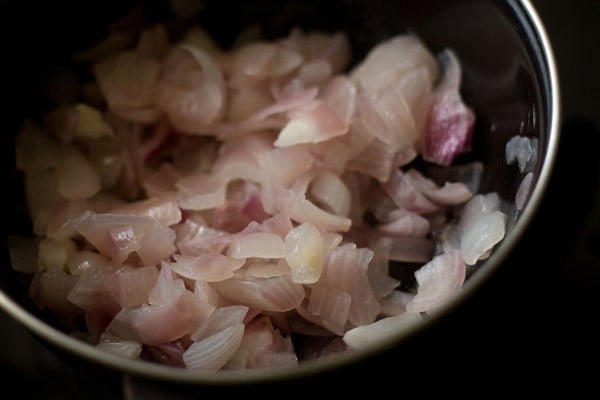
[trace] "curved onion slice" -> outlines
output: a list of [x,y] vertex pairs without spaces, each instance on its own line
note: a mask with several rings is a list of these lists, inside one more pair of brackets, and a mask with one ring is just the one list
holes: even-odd
[[419,322],[422,318],[419,313],[409,312],[398,315],[383,318],[370,324],[353,328],[344,333],[343,338],[344,342],[354,350],[362,350],[378,344],[383,340],[387,339],[404,331],[411,328],[414,324]]
[[183,354],[183,360],[187,368],[211,371],[217,371],[223,367],[235,353],[240,345],[244,331],[244,324],[240,323],[228,327],[206,338],[192,344]]
[[243,234],[234,239],[228,248],[227,253],[232,258],[242,259],[254,257],[261,258],[284,258],[286,254],[283,240],[278,234],[266,232],[255,232],[253,233]]
[[292,282],[290,278],[285,276],[269,278],[232,278],[225,281],[214,283],[215,287],[222,296],[238,304],[245,305],[251,308],[268,311],[283,312],[291,310],[297,307],[302,301],[305,295],[305,291],[302,285]]
[[479,193],[466,203],[461,215],[458,226],[460,238],[460,247],[463,253],[465,262],[470,265],[474,264],[479,260],[485,258],[490,250],[504,237],[506,229],[506,214],[499,210],[500,204],[500,199],[497,193],[489,193],[485,195]]
[[319,280],[325,259],[326,251],[322,237],[317,228],[311,222],[305,222],[289,231],[284,242],[286,254],[285,258],[292,271],[292,281],[297,283],[308,284],[317,282]]
[[463,258],[462,252],[458,250],[450,250],[435,257],[416,271],[415,276],[418,286],[417,292],[413,299],[406,306],[407,312],[426,312],[435,309],[443,304],[462,287],[466,276],[466,267]]

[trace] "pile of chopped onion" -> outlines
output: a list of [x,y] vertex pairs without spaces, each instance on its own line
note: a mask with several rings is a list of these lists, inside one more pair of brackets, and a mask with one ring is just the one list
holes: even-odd
[[[481,163],[455,165],[456,157],[470,151],[475,115],[460,96],[461,68],[457,56],[449,48],[436,56],[413,34],[400,34],[376,45],[362,61],[351,66],[352,50],[346,34],[294,30],[281,40],[240,42],[230,49],[221,49],[198,27],[175,39],[163,25],[145,29],[132,46],[107,53],[85,53],[92,79],[83,83],[79,102],[53,107],[39,122],[27,121],[17,136],[16,159],[23,176],[31,221],[37,242],[37,261],[33,270],[14,265],[15,269],[33,274],[28,292],[39,307],[51,311],[73,330],[84,331],[86,340],[105,351],[179,367],[211,371],[289,366],[338,352],[364,348],[442,305],[460,290],[469,271],[503,238],[506,222],[495,193],[477,194]],[[442,182],[427,174],[426,165],[448,167],[450,178]]]

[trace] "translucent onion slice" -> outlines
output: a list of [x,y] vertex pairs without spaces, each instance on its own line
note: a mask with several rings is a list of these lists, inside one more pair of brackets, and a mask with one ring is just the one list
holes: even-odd
[[126,215],[95,213],[87,210],[74,223],[74,228],[104,255],[110,257],[116,262],[123,262],[131,251],[136,251],[146,266],[156,264],[173,253],[175,249],[174,243],[175,237],[175,232],[151,217],[134,215]]
[[286,256],[286,252],[283,240],[278,234],[266,232],[255,232],[247,234],[240,235],[233,240],[227,249],[227,253],[230,257],[240,259],[256,257],[257,258],[283,258]]
[[94,251],[86,250],[79,250],[70,256],[67,262],[67,269],[71,275],[81,275],[85,271],[91,268],[96,268],[105,266],[110,264],[110,260],[99,253]]
[[279,276],[270,278],[232,278],[225,281],[214,283],[215,287],[222,296],[237,304],[244,305],[254,309],[277,312],[282,312],[289,311],[297,307],[301,303],[305,296],[303,285],[292,282],[290,278],[286,276]]
[[57,179],[57,191],[64,197],[69,200],[78,199],[83,199],[91,197],[100,191],[101,187],[101,180],[99,174],[89,160],[78,150],[74,146],[68,145],[63,145],[60,152],[61,156],[59,163],[56,167]]
[[64,270],[67,264],[68,259],[77,251],[77,246],[75,242],[71,240],[55,240],[44,238],[38,243],[38,264],[41,269],[60,269]]
[[399,315],[383,318],[370,324],[353,328],[347,331],[343,336],[343,341],[351,348],[355,350],[362,350],[370,347],[379,345],[383,341],[408,330],[422,319],[419,313],[408,312]]
[[244,333],[244,323],[239,323],[234,325],[230,326],[215,334],[192,344],[183,354],[183,360],[186,367],[191,369],[211,371],[218,371],[224,366],[235,353],[239,347]]
[[338,174],[332,172],[327,170],[322,170],[311,183],[309,190],[309,194],[320,204],[325,206],[327,210],[332,212],[337,215],[348,216],[351,205],[351,194],[345,183]]
[[279,133],[274,145],[278,147],[286,147],[304,143],[319,143],[345,134],[348,130],[348,125],[337,112],[324,102],[317,100],[310,104],[310,108],[307,106],[301,110],[297,110],[291,113],[289,122],[283,128]]
[[185,278],[209,282],[221,281],[232,277],[234,271],[242,267],[246,260],[237,258],[230,257],[220,254],[207,253],[195,256],[176,254],[173,255],[175,262],[171,264],[172,271]]
[[442,305],[461,288],[465,280],[466,272],[466,268],[462,253],[458,250],[451,250],[436,256],[430,261],[418,269],[414,274],[418,285],[417,292],[414,297],[406,306],[407,312],[425,312],[430,311]]
[[334,288],[318,286],[311,291],[311,293],[307,311],[317,318],[316,321],[322,326],[339,335],[343,334],[350,312],[352,298],[350,294],[344,291]]
[[460,238],[460,247],[463,253],[465,261],[468,265],[473,265],[479,260],[485,258],[490,250],[499,242],[503,239],[506,229],[506,214],[499,210],[500,206],[500,199],[497,193],[493,192],[486,194],[478,194],[466,203],[462,211],[459,222],[458,227]]
[[126,358],[135,359],[139,358],[142,350],[142,344],[138,342],[134,341],[109,340],[104,340],[96,345],[97,348],[107,352],[121,356]]
[[229,327],[243,323],[248,313],[249,309],[248,307],[240,305],[234,305],[232,306],[226,306],[215,309],[208,319],[194,332],[190,336],[191,339],[196,342],[209,337]]
[[285,238],[285,258],[292,272],[291,278],[293,282],[305,284],[315,283],[319,280],[324,263],[326,254],[326,250],[322,236],[316,227],[311,222],[305,222],[290,230]]

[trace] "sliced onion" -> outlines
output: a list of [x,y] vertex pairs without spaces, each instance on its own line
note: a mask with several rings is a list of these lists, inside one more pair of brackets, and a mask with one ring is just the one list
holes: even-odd
[[330,171],[322,170],[315,178],[312,182],[309,191],[310,195],[321,204],[325,206],[330,211],[337,215],[348,216],[349,214],[351,203],[351,195],[349,190],[340,176]]
[[277,312],[283,312],[291,310],[297,307],[304,300],[305,292],[303,286],[299,284],[292,282],[290,278],[285,276],[280,276],[271,278],[232,278],[225,281],[215,283],[215,286],[221,295],[233,302],[253,308],[261,310]]
[[245,263],[245,259],[234,258],[219,254],[213,254],[209,253],[196,256],[192,256],[176,254],[172,255],[176,262],[171,263],[171,267],[174,272],[183,277],[195,280],[199,280],[209,282],[221,281],[232,277],[234,271],[238,269]]
[[419,322],[422,318],[419,313],[409,312],[395,316],[383,318],[370,324],[353,328],[344,333],[343,338],[344,342],[354,350],[363,350],[380,344],[382,340],[386,340],[405,332]]
[[427,312],[439,307],[443,304],[461,288],[465,280],[466,272],[465,263],[461,251],[457,250],[452,250],[436,256],[430,261],[421,267],[415,272],[415,276],[418,286],[417,292],[414,297],[406,306],[407,312]]
[[183,360],[187,368],[199,370],[214,371],[220,370],[236,352],[242,340],[244,329],[244,324],[240,323],[230,326],[215,334],[192,344],[183,354]]
[[286,252],[282,238],[278,235],[274,233],[262,232],[257,232],[241,235],[234,239],[228,248],[227,253],[230,257],[240,259],[255,257],[260,258],[283,258],[286,256]]
[[285,238],[285,258],[292,272],[291,278],[293,282],[305,284],[315,283],[319,280],[324,263],[326,254],[326,249],[321,235],[317,228],[310,222],[305,222],[289,231]]

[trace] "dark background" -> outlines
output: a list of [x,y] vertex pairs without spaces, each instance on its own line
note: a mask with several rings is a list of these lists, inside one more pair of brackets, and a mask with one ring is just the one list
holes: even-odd
[[[519,398],[557,393],[563,389],[573,398],[598,395],[600,331],[597,327],[600,287],[600,0],[535,0],[534,4],[545,25],[555,52],[561,81],[563,118],[561,141],[555,172],[540,210],[515,252],[474,297],[431,329],[396,350],[354,367],[306,380],[273,384],[267,389],[260,387],[198,389],[196,398],[222,398],[271,394],[278,398],[299,391],[302,396],[324,395],[326,389],[336,397],[353,394],[355,390],[380,388],[397,396],[440,394],[472,398]],[[57,357],[8,316],[0,312],[0,369],[2,389],[41,399],[100,398],[122,398],[122,383],[119,377],[94,376],[80,371]],[[171,398],[184,397],[178,388],[171,389]]]

